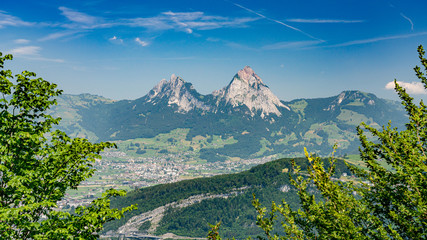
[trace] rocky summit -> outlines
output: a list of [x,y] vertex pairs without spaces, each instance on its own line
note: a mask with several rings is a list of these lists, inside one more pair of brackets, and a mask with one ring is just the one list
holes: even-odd
[[191,83],[186,83],[183,79],[179,77],[174,74],[172,74],[169,81],[162,80],[149,92],[148,97],[149,98],[148,102],[155,104],[162,100],[162,99],[166,99],[169,106],[174,105],[178,106],[178,111],[183,112],[187,112],[194,109],[199,109],[208,111],[212,108],[207,105],[199,99],[200,95],[194,88]]
[[268,86],[264,84],[261,78],[248,66],[247,66],[238,72],[227,86],[220,90],[213,92],[213,95],[216,99],[216,109],[220,108],[223,105],[230,105],[233,107],[242,106],[246,106],[249,110],[252,116],[259,112],[260,112],[261,119],[271,114],[274,114],[281,117],[281,112],[278,108],[286,108],[289,112],[290,108],[280,102],[277,96],[272,93]]
[[252,116],[258,115],[263,119],[272,114],[278,116],[282,116],[281,108],[291,110],[279,100],[277,96],[272,93],[268,86],[264,84],[261,78],[248,65],[236,74],[227,86],[208,95],[204,96],[198,93],[190,83],[185,82],[182,78],[172,74],[170,81],[162,80],[149,92],[147,101],[153,104],[157,104],[163,100],[167,101],[168,106],[173,106],[177,107],[177,112],[184,113],[194,110],[200,110],[204,112],[233,112],[235,108],[244,107],[248,111],[242,111]]

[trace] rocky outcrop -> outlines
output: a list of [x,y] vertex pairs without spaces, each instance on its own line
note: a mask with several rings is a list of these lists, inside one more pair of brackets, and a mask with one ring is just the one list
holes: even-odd
[[376,98],[375,96],[371,94],[371,95],[355,90],[351,90],[353,91],[344,91],[339,94],[330,104],[327,108],[323,109],[325,111],[333,111],[339,108],[339,106],[348,105],[358,106],[371,105],[375,105],[375,100],[372,98]]
[[133,217],[117,230],[117,233],[122,234],[128,234],[137,233],[139,230],[139,228],[144,222],[149,221],[151,222],[151,226],[147,233],[154,234],[156,229],[164,215],[164,212],[169,208],[182,208],[187,207],[194,204],[202,202],[204,200],[216,198],[226,198],[233,197],[239,194],[242,194],[244,190],[248,189],[250,187],[245,186],[231,191],[227,193],[219,194],[207,194],[195,195],[177,202],[173,202],[157,208],[151,211],[149,211]]

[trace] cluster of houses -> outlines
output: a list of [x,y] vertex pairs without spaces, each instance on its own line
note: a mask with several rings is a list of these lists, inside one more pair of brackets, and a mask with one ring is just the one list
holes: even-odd
[[175,182],[186,178],[207,177],[215,175],[235,172],[244,170],[256,165],[264,163],[273,160],[270,158],[266,158],[243,160],[238,160],[200,164],[201,163],[190,163],[182,160],[183,156],[168,154],[163,156],[148,158],[137,158],[128,156],[123,152],[117,151],[111,152],[111,151],[103,154],[102,160],[96,160],[95,165],[96,171],[94,176],[81,184],[79,188],[78,194],[73,194],[67,193],[64,199],[58,203],[58,208],[63,209],[70,209],[82,205],[87,205],[94,199],[100,196],[107,188],[125,189],[129,190],[159,184]]

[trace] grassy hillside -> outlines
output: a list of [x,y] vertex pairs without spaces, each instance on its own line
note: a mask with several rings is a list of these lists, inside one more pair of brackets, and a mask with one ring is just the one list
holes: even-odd
[[281,108],[281,116],[272,115],[267,119],[260,118],[260,112],[253,115],[246,114],[248,109],[242,106],[233,108],[229,106],[216,112],[206,112],[195,110],[183,113],[178,111],[175,105],[169,105],[167,101],[152,103],[145,97],[135,100],[114,101],[97,96],[87,95],[63,95],[58,100],[59,105],[52,109],[55,115],[64,118],[59,127],[72,136],[84,137],[97,141],[115,141],[123,151],[130,155],[142,157],[165,156],[169,154],[181,155],[189,153],[187,161],[215,162],[234,158],[249,159],[271,156],[288,157],[301,156],[303,146],[320,155],[325,156],[329,154],[334,144],[338,144],[337,155],[357,153],[358,143],[355,127],[362,121],[375,127],[386,124],[391,119],[393,126],[401,127],[406,118],[401,106],[392,101],[381,99],[372,94],[355,91],[345,91],[335,97],[311,99],[299,99],[283,103],[291,109]]

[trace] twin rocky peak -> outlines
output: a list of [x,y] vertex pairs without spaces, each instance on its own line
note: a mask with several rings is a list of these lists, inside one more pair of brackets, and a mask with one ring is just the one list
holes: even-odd
[[185,113],[194,110],[199,110],[205,112],[222,112],[245,106],[248,113],[252,116],[258,113],[261,118],[274,114],[281,117],[281,111],[290,109],[280,101],[263,82],[261,78],[248,66],[238,72],[227,86],[208,95],[202,95],[195,90],[191,83],[186,82],[181,78],[173,74],[169,81],[163,79],[149,92],[147,101],[153,104],[166,101],[169,106],[177,105],[178,112]]

